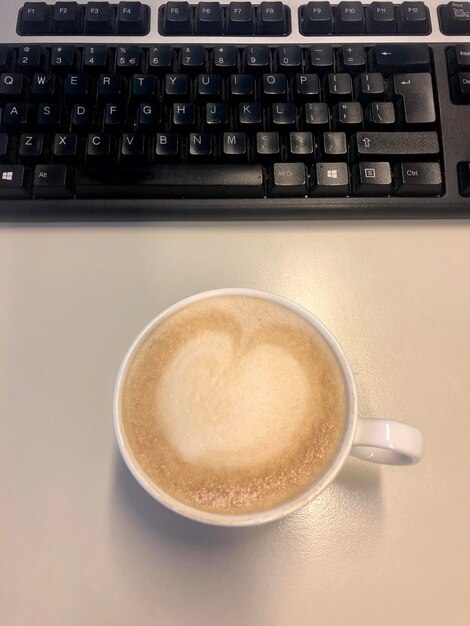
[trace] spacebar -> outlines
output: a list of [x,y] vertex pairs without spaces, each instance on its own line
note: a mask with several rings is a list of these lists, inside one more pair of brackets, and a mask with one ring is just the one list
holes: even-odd
[[265,193],[262,165],[234,164],[193,165],[167,164],[169,165],[109,166],[78,167],[76,171],[76,196],[80,198],[153,198],[157,197],[176,198],[215,198],[238,197],[263,197]]

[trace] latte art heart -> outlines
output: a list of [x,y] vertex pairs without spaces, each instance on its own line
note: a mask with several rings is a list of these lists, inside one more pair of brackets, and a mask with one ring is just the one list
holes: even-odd
[[156,325],[138,348],[127,371],[122,394],[122,420],[128,444],[135,459],[149,479],[174,498],[194,508],[212,512],[236,514],[266,510],[298,495],[322,475],[333,459],[340,444],[346,420],[346,394],[340,366],[322,336],[299,315],[279,304],[260,298],[232,295],[207,298],[182,308]]
[[306,411],[309,395],[309,383],[301,366],[287,348],[265,343],[237,346],[234,337],[225,332],[203,331],[180,347],[171,360],[155,389],[155,396],[161,425],[165,434],[184,462],[194,463],[209,468],[240,469],[266,465],[291,448],[294,440],[300,433],[308,417]]

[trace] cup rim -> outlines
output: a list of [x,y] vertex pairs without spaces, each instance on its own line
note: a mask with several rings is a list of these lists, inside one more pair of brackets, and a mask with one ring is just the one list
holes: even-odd
[[[215,526],[236,527],[260,525],[283,518],[304,506],[316,498],[336,477],[350,452],[353,442],[357,421],[357,392],[353,373],[342,348],[333,334],[320,320],[307,309],[287,298],[267,291],[248,288],[220,288],[197,293],[183,299],[167,307],[150,320],[135,338],[128,349],[120,365],[114,388],[113,403],[113,418],[115,434],[121,455],[131,473],[137,481],[154,499],[167,508],[191,520]],[[267,510],[257,512],[231,515],[207,512],[184,504],[164,491],[160,486],[150,479],[140,467],[127,441],[122,422],[121,407],[122,389],[128,369],[138,348],[152,330],[171,315],[191,304],[204,299],[230,295],[259,298],[279,304],[299,315],[316,329],[327,343],[339,363],[345,384],[347,405],[346,418],[347,424],[336,457],[326,471],[305,490],[293,498]]]

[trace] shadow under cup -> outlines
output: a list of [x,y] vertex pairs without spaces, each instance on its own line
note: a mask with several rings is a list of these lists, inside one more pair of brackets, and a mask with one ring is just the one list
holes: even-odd
[[[283,297],[258,290],[234,288],[213,290],[191,296],[167,308],[153,319],[141,332],[133,342],[122,362],[116,382],[114,396],[114,425],[119,448],[125,462],[134,477],[147,492],[159,502],[171,510],[187,518],[208,524],[231,527],[257,525],[280,519],[302,507],[315,498],[337,475],[351,450],[357,421],[357,397],[355,384],[351,369],[339,344],[327,328],[306,309]],[[129,445],[122,419],[122,397],[124,385],[129,368],[143,343],[156,327],[169,317],[188,306],[206,299],[226,296],[242,296],[259,299],[279,305],[301,317],[321,335],[340,368],[343,378],[346,404],[345,421],[342,437],[335,456],[325,471],[312,482],[309,487],[294,497],[268,509],[250,513],[230,514],[208,512],[188,505],[172,497],[144,472]]]

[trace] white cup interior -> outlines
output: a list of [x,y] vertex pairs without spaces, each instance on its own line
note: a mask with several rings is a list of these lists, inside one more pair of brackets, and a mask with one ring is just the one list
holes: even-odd
[[[351,369],[338,342],[328,329],[311,313],[299,305],[283,297],[259,290],[239,288],[228,288],[203,292],[189,297],[167,308],[158,315],[144,328],[131,345],[121,364],[116,382],[114,394],[114,424],[118,445],[123,458],[134,477],[149,494],[166,507],[183,516],[202,523],[228,527],[257,525],[280,519],[297,510],[315,498],[336,477],[351,449],[357,420],[357,396],[355,384]],[[128,368],[141,344],[150,332],[165,319],[179,310],[198,301],[209,298],[230,295],[249,296],[276,303],[292,311],[304,319],[318,331],[327,343],[335,356],[342,370],[345,385],[347,400],[346,424],[341,443],[334,460],[327,470],[311,484],[309,488],[295,497],[267,510],[245,514],[228,515],[206,512],[184,504],[169,495],[145,474],[135,458],[128,444],[122,422],[121,407],[121,395]]]

